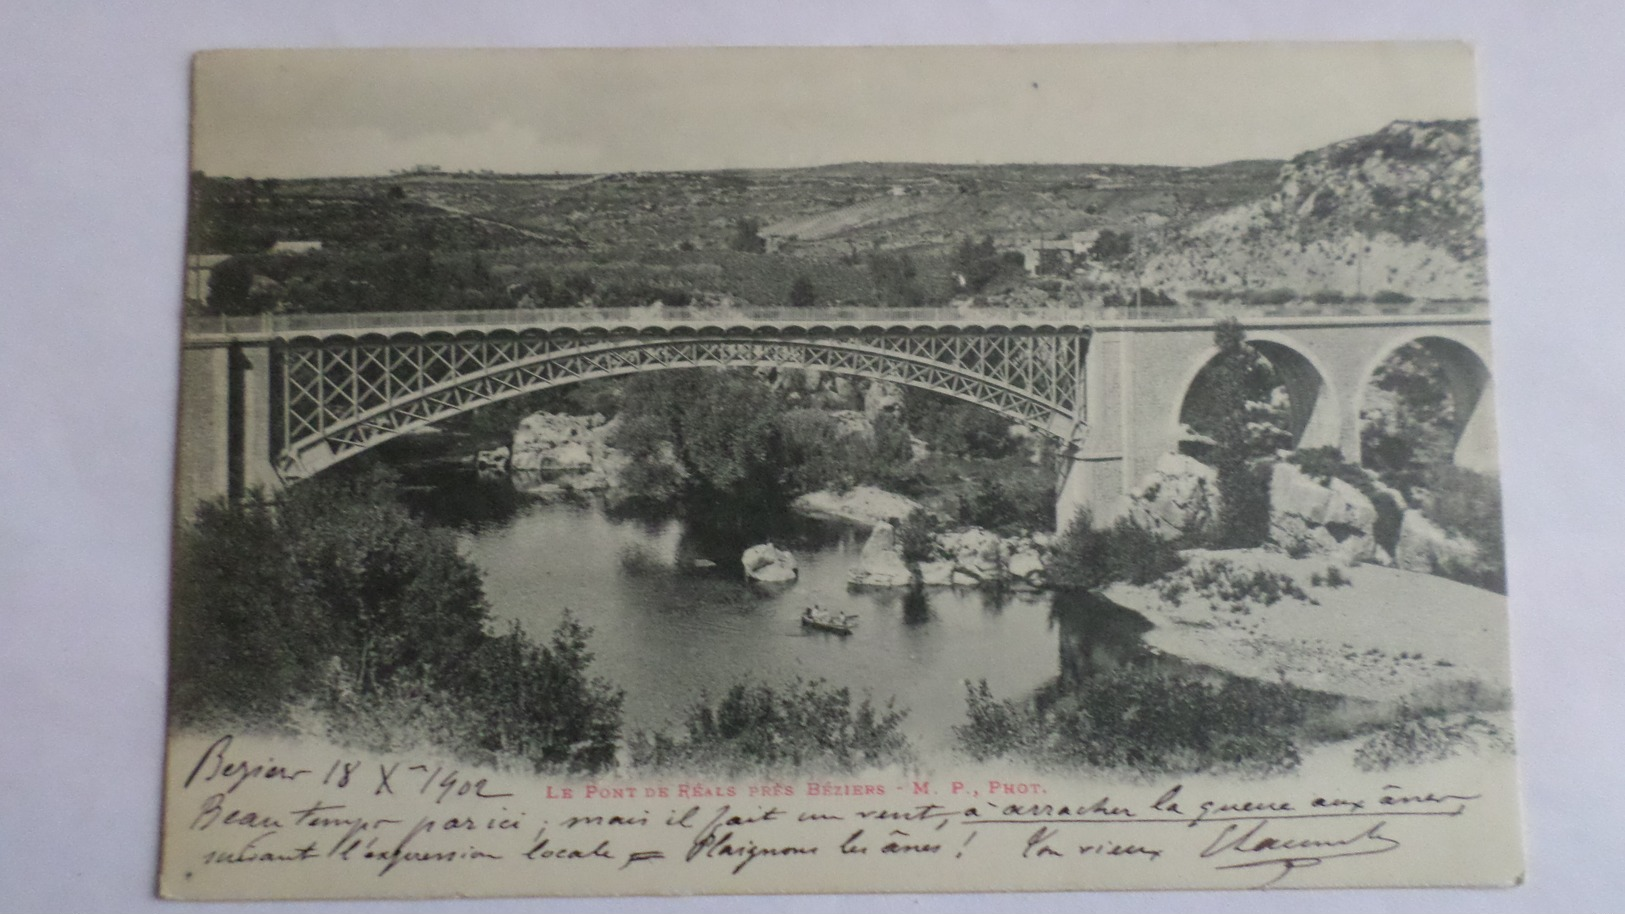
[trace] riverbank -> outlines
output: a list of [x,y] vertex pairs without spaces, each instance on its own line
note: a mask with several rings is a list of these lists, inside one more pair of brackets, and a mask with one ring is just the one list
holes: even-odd
[[1288,595],[1268,606],[1255,601],[1244,614],[1214,606],[1205,598],[1187,592],[1176,601],[1165,598],[1159,586],[1115,585],[1104,596],[1145,616],[1155,627],[1143,637],[1156,650],[1238,675],[1378,702],[1450,693],[1459,689],[1473,689],[1488,697],[1503,694],[1510,687],[1506,603],[1503,595],[1429,575],[1370,565],[1338,569],[1349,583],[1339,587],[1312,583],[1329,569],[1326,558],[1297,559],[1265,550],[1186,551],[1190,568],[1224,559],[1240,570],[1289,575],[1313,602]]

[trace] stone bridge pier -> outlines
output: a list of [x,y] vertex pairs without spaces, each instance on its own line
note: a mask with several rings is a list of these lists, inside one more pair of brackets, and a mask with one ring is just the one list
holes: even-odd
[[239,497],[256,488],[269,492],[282,485],[272,463],[272,352],[268,342],[221,341],[204,345],[188,344],[181,348],[182,365],[178,408],[180,421],[177,448],[176,498],[183,520],[201,502],[221,494]]
[[[1370,379],[1387,358],[1407,343],[1420,343],[1441,362],[1456,411],[1458,441],[1455,454],[1457,464],[1488,473],[1497,472],[1488,318],[1480,314],[1349,317],[1306,317],[1243,321],[1248,343],[1272,362],[1291,399],[1291,429],[1296,447],[1336,446],[1353,463],[1361,460],[1361,416]],[[1061,530],[1082,510],[1088,509],[1097,525],[1108,523],[1126,512],[1129,497],[1153,471],[1159,456],[1178,449],[1185,398],[1200,384],[1199,373],[1217,353],[1211,321],[1182,321],[1096,323],[1086,355],[1084,389],[1088,434],[1063,467],[1056,514]]]

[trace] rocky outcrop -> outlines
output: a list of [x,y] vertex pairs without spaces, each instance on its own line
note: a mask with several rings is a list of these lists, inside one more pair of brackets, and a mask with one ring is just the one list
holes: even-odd
[[872,380],[864,392],[864,413],[871,421],[883,413],[897,414],[901,412],[903,405],[901,387],[895,384]]
[[883,521],[874,525],[870,535],[860,555],[859,562],[849,575],[849,584],[885,587],[910,585],[914,576],[903,560],[900,547],[896,539],[895,531],[891,524]]
[[790,552],[778,548],[771,544],[759,544],[745,550],[741,560],[746,576],[753,580],[765,583],[781,583],[795,580],[798,575],[798,567],[795,557]]
[[1220,504],[1216,470],[1186,455],[1169,452],[1159,457],[1155,470],[1129,498],[1129,516],[1137,525],[1166,539],[1201,535],[1210,531],[1218,519]]
[[514,470],[546,472],[581,472],[591,468],[592,456],[589,446],[593,439],[591,430],[602,423],[602,417],[583,417],[545,413],[536,413],[523,418],[513,434],[511,465]]
[[526,416],[515,430],[507,461],[510,474],[517,487],[533,494],[552,494],[565,491],[600,491],[613,486],[625,461],[624,456],[606,443],[616,423],[606,421],[602,415],[576,416],[540,412]]
[[492,449],[479,451],[476,456],[476,467],[482,473],[506,473],[509,467],[510,455],[510,450],[506,445]]
[[1399,538],[1394,557],[1395,564],[1403,570],[1425,573],[1435,573],[1442,569],[1455,568],[1471,568],[1479,562],[1480,556],[1476,544],[1452,535],[1438,526],[1416,509],[1405,511],[1401,524]]
[[928,586],[951,586],[956,584],[955,577],[956,572],[953,562],[945,560],[933,560],[935,561],[922,562],[920,566],[921,582]]
[[1270,483],[1270,540],[1290,554],[1321,555],[1351,564],[1376,559],[1378,549],[1373,533],[1377,513],[1369,498],[1347,482],[1334,478],[1322,483],[1292,463],[1275,464]]
[[923,508],[917,501],[870,486],[857,486],[843,493],[824,491],[808,493],[797,498],[791,506],[799,512],[811,515],[872,525],[908,517],[912,512]]
[[1270,194],[1203,218],[1183,230],[1179,244],[1164,246],[1137,267],[1139,283],[1184,297],[1193,288],[1229,292],[1283,288],[1305,295],[1318,292],[1352,295],[1387,290],[1431,298],[1479,298],[1486,285],[1479,132],[1476,121],[1398,122],[1381,130],[1301,154],[1282,167]]
[[1007,553],[999,536],[976,526],[940,534],[936,538],[937,549],[953,564],[957,575],[970,578],[978,583],[995,583],[1004,579],[1007,568],[1005,561]]

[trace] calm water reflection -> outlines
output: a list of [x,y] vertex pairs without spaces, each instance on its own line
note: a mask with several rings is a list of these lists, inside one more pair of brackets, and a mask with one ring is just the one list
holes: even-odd
[[[428,515],[457,529],[463,551],[482,569],[493,613],[500,621],[515,620],[535,638],[546,638],[568,609],[593,628],[594,671],[626,689],[626,723],[630,729],[673,725],[702,693],[717,694],[736,682],[823,678],[883,703],[892,697],[910,712],[906,727],[918,746],[931,753],[952,745],[952,726],[964,722],[964,682],[985,678],[1000,697],[1023,696],[1058,676],[1068,680],[1122,664],[1149,661],[1138,635],[1150,626],[1141,617],[1098,597],[989,592],[971,589],[851,589],[845,581],[861,550],[867,531],[803,519],[779,518],[772,540],[794,552],[800,564],[800,579],[787,585],[759,585],[744,578],[733,536],[697,536],[682,521],[613,517],[596,503],[539,504],[514,495],[504,481],[481,482],[466,472],[412,492],[411,501]],[[856,635],[845,637],[802,629],[798,616],[812,603],[862,616]]]

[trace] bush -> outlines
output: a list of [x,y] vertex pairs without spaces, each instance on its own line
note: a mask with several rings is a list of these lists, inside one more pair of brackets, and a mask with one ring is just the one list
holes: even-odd
[[1010,422],[991,410],[911,387],[904,390],[904,417],[908,428],[921,437],[934,452],[954,456],[994,459],[1008,457],[1017,451],[1019,443],[1009,435]]
[[961,524],[981,527],[1005,535],[1053,529],[1055,496],[1053,484],[1038,482],[1028,477],[1014,476],[1004,479],[988,476],[978,478],[973,492],[959,499],[958,520]]
[[1505,593],[1505,560],[1500,487],[1497,479],[1460,467],[1447,465],[1435,467],[1426,479],[1427,493],[1422,512],[1447,532],[1472,542],[1478,547],[1478,560],[1467,566],[1448,565],[1435,571],[1443,576],[1500,593]]
[[766,240],[760,235],[761,224],[758,219],[746,217],[739,217],[733,225],[733,234],[729,243],[732,250],[745,253],[758,254],[766,251]]
[[1381,290],[1371,296],[1371,301],[1376,304],[1408,304],[1415,301],[1414,297],[1394,290]]
[[1313,573],[1311,577],[1311,585],[1318,587],[1329,587],[1333,589],[1352,585],[1352,581],[1346,576],[1342,569],[1334,565],[1328,567],[1324,573],[1320,572]]
[[1254,290],[1246,292],[1243,297],[1244,303],[1252,305],[1278,305],[1292,302],[1297,298],[1297,294],[1291,289],[1277,287],[1266,290]]
[[1459,717],[1429,715],[1407,710],[1396,720],[1365,741],[1355,752],[1354,763],[1364,771],[1386,771],[1396,767],[1443,760],[1467,751],[1511,751],[1511,739],[1498,727],[1474,713]]
[[1110,292],[1102,297],[1102,306],[1110,308],[1131,308],[1135,307],[1170,308],[1180,306],[1178,300],[1164,292],[1144,287],[1140,287],[1137,291],[1131,291],[1126,293]]
[[981,762],[1009,755],[1039,766],[1127,768],[1147,774],[1213,771],[1279,772],[1295,768],[1301,760],[1293,733],[1306,717],[1301,693],[1289,687],[1236,678],[1217,686],[1199,679],[1140,668],[1121,668],[1085,680],[1063,691],[1051,688],[1024,702],[996,700],[985,680],[967,688],[968,723],[954,728],[959,747]]
[[1244,572],[1228,559],[1214,559],[1184,570],[1164,582],[1159,589],[1159,596],[1177,605],[1187,592],[1207,600],[1213,609],[1226,609],[1232,613],[1247,614],[1254,605],[1273,605],[1286,596],[1314,604],[1319,602],[1299,587],[1291,575],[1259,569]]
[[488,615],[478,570],[459,553],[450,532],[426,527],[400,505],[392,475],[376,472],[306,481],[286,491],[281,504],[207,504],[177,538],[170,704],[177,724],[291,725],[295,708],[315,709],[332,740],[378,748],[418,739],[477,762],[522,757],[539,769],[595,770],[613,765],[620,724],[621,694],[601,679],[588,679],[588,631],[567,617],[547,646],[536,647],[516,631],[495,638],[485,632]]
[[904,562],[912,568],[923,562],[930,560],[936,553],[935,535],[939,526],[934,516],[921,508],[915,508],[906,518],[902,518],[897,525],[896,538]]
[[797,680],[777,687],[763,684],[736,684],[713,706],[703,699],[688,712],[681,737],[639,732],[627,743],[632,767],[732,776],[769,773],[852,773],[867,768],[905,764],[913,760],[913,750],[900,727],[907,713],[890,706],[878,712],[867,698],[854,707],[848,688],[833,688],[821,680]]
[[1140,585],[1149,584],[1181,568],[1185,562],[1173,544],[1140,527],[1127,518],[1121,518],[1109,528],[1096,530],[1090,512],[1084,510],[1074,520],[1056,544],[1047,573],[1052,584],[1063,589],[1100,590],[1120,581]]
[[812,281],[804,274],[798,274],[790,287],[787,298],[789,306],[793,308],[809,308],[817,305],[817,291]]

